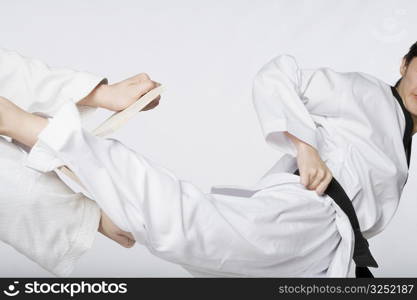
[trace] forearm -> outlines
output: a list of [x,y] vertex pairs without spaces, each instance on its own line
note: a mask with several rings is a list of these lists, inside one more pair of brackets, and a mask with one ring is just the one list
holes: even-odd
[[87,96],[97,86],[107,82],[107,79],[88,72],[79,71],[68,68],[62,68],[52,67],[38,59],[24,56],[14,51],[10,51],[0,48],[0,95],[10,100],[25,111],[32,112],[41,112],[46,115],[52,116],[65,103],[69,101],[78,102]]
[[[0,96],[0,134],[8,136],[22,144],[31,148],[37,141],[37,136],[48,123],[46,118],[27,112],[12,102]],[[105,82],[101,82],[85,97],[80,100],[76,105],[83,105],[93,107],[107,108],[111,107],[112,100],[117,97],[114,92],[114,87],[110,86]]]
[[8,135],[13,139],[31,148],[36,142],[38,134],[46,127],[48,123],[47,119],[30,113],[26,113],[20,117],[20,121],[17,119],[18,124],[11,129]]
[[37,115],[29,113],[23,110],[13,103],[4,98],[0,97],[0,134],[3,135],[8,136],[22,144],[31,147],[36,143],[38,134],[45,128],[48,123],[47,119]]

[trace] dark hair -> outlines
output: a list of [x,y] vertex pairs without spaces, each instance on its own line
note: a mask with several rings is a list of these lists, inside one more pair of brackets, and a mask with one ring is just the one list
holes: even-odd
[[[415,42],[410,48],[407,54],[403,57],[405,60],[405,67],[409,67],[408,66],[414,57],[417,57],[417,42]],[[396,84],[393,86],[398,87],[402,78],[402,76],[396,83]]]
[[405,62],[405,66],[408,66],[413,58],[416,57],[417,57],[417,42],[415,42],[410,48],[408,53],[404,56]]

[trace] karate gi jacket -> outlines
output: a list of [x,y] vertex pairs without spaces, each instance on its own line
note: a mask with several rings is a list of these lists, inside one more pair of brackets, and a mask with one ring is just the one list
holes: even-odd
[[[13,248],[48,271],[59,276],[68,276],[73,270],[77,261],[92,245],[96,235],[100,218],[100,209],[95,202],[80,193],[75,193],[62,182],[54,172],[42,173],[25,166],[28,149],[6,137],[0,136],[0,240]],[[24,56],[14,51],[0,48],[0,96],[7,98],[24,110],[49,117],[55,114],[64,103],[79,101],[86,96],[99,84],[107,81],[104,77],[68,68],[58,68],[50,67],[39,59]],[[82,119],[86,120],[94,110],[90,107],[77,105],[76,107],[81,114]]]
[[256,76],[254,83],[254,104],[266,142],[283,153],[278,162],[253,187],[215,186],[208,195],[190,183],[179,179],[170,171],[117,141],[93,136],[81,127],[78,112],[71,103],[64,105],[39,136],[39,140],[29,153],[27,165],[43,172],[51,171],[61,165],[67,165],[78,177],[91,195],[119,227],[133,233],[138,242],[147,246],[150,251],[161,258],[180,264],[195,275],[234,276],[316,276],[339,277],[350,276],[352,268],[353,232],[347,217],[328,195],[320,196],[314,191],[306,190],[299,182],[299,177],[291,173],[297,168],[295,147],[285,135],[284,130],[316,148],[334,176],[344,188],[356,211],[363,234],[368,239],[385,229],[395,212],[409,171],[403,142],[406,120],[401,106],[395,98],[389,85],[370,75],[357,72],[343,73],[324,68],[313,70],[301,70],[291,55],[281,55],[266,64]]

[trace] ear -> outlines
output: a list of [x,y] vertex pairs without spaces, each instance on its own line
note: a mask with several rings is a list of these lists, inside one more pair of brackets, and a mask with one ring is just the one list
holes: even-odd
[[405,76],[407,69],[405,57],[404,59],[403,57],[400,69],[400,72],[402,77]]

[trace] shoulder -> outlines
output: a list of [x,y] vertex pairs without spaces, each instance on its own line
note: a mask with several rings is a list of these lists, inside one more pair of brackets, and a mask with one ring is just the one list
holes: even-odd
[[354,77],[355,83],[368,85],[375,86],[389,86],[389,84],[378,78],[377,77],[367,73],[361,72],[356,72],[352,73]]
[[331,68],[325,67],[323,68],[319,68],[315,70],[311,77],[314,83],[320,83],[320,85],[325,85],[329,86],[333,90],[337,91],[341,89],[345,91],[349,88],[351,88],[353,93],[358,89],[367,89],[371,92],[375,92],[377,90],[384,91],[389,85],[380,79],[372,75],[362,72],[343,72],[337,71]]
[[387,83],[373,75],[367,73],[361,72],[353,72],[352,75],[352,90],[353,94],[357,96],[360,95],[364,95],[371,94],[375,95],[375,93],[385,93],[390,88],[390,84]]
[[261,67],[255,75],[255,79],[259,79],[280,73],[284,73],[288,74],[295,73],[299,69],[296,58],[294,56],[287,54],[281,54],[274,57],[261,66]]

